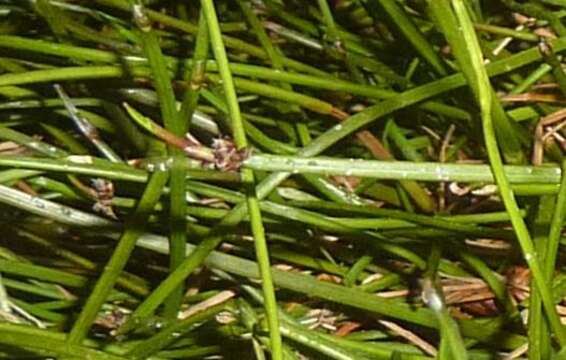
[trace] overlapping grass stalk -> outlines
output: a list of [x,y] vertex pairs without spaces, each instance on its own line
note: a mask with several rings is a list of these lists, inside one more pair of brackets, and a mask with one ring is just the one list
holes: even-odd
[[260,359],[562,359],[566,342],[563,314],[565,291],[561,251],[566,210],[564,79],[564,5],[559,1],[394,0],[292,1],[202,0],[198,2],[149,0],[35,1],[0,0],[0,218],[5,232],[0,245],[0,358],[84,356],[93,359],[255,358]]

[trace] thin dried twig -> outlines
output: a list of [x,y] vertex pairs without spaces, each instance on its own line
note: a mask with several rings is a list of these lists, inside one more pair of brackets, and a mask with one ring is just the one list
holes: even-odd
[[422,350],[427,354],[432,356],[436,356],[437,352],[436,348],[413,332],[404,328],[397,324],[393,322],[384,320],[379,320],[379,323],[390,330],[397,335],[402,337]]

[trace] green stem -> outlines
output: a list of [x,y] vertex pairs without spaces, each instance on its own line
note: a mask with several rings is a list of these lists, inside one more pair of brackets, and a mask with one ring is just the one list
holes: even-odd
[[377,1],[364,1],[364,4],[368,10],[369,14],[376,19],[382,18],[384,12],[387,16],[387,18],[399,32],[414,48],[425,60],[436,73],[441,76],[447,75],[446,68],[442,60],[434,50],[432,46],[419,29],[404,10],[402,6],[398,5],[395,0],[379,0]]
[[[246,196],[252,231],[262,282],[262,286],[265,299],[265,310],[267,315],[270,334],[271,352],[273,360],[283,360],[283,349],[279,325],[275,292],[271,275],[269,256],[256,189],[254,174],[252,170],[244,169],[241,174],[246,187]],[[234,140],[238,149],[243,149],[248,145],[233,80],[219,26],[213,0],[201,0],[201,5],[207,20],[212,48],[218,65],[229,110]]]
[[185,91],[183,101],[179,110],[181,119],[188,124],[193,115],[198,104],[200,90],[205,80],[207,59],[209,51],[209,42],[208,27],[206,22],[206,18],[201,10],[199,18],[199,26],[197,34],[195,47],[191,67],[187,69],[185,79],[188,83],[188,89]]
[[[446,181],[467,182],[481,182],[494,183],[494,176],[489,165],[437,163],[429,162],[389,161],[326,158],[320,157],[303,158],[290,156],[254,154],[245,161],[243,166],[259,171],[273,171],[305,174],[338,175],[354,176],[393,180],[412,180],[438,182]],[[559,184],[561,171],[557,166],[526,166],[508,165],[503,167],[504,172],[513,184]]]
[[163,188],[168,178],[168,174],[160,172],[152,175],[140,200],[134,213],[128,221],[118,244],[112,256],[106,265],[103,272],[91,293],[77,320],[74,324],[68,336],[67,341],[68,345],[73,345],[80,344],[86,336],[99,311],[115,284],[117,279],[127,262],[135,246],[138,239],[143,233],[148,218],[160,196]]
[[551,220],[547,243],[547,247],[545,256],[544,271],[548,279],[552,279],[553,271],[555,267],[564,221],[566,217],[566,161],[562,163],[562,177],[558,194],[556,199],[556,203]]
[[[141,39],[144,51],[152,71],[154,85],[157,91],[162,118],[166,130],[179,138],[183,138],[187,127],[177,110],[175,96],[167,68],[167,63],[162,53],[158,36],[151,26],[147,18],[146,10],[141,3],[131,0],[134,18],[140,30],[139,34]],[[170,170],[169,184],[170,188],[170,222],[169,226],[170,232],[170,271],[174,271],[183,260],[185,255],[186,229],[185,217],[186,207],[184,182],[186,174],[184,169],[180,164],[184,155],[183,150],[168,144],[168,154],[173,157],[173,165]],[[166,317],[175,318],[180,307],[184,290],[183,286],[179,285],[166,301],[164,311]]]
[[[186,129],[185,123],[177,111],[175,97],[165,58],[162,53],[158,36],[152,28],[148,18],[147,10],[138,2],[131,0],[133,16],[138,26],[143,48],[152,72],[154,85],[157,91],[163,121],[165,129],[180,138],[184,137]],[[184,156],[184,152],[176,146],[168,145],[168,154],[173,157],[173,165],[170,171],[170,178],[169,182],[170,190],[170,222],[169,226],[170,232],[170,271],[174,271],[183,260],[185,254],[186,232],[185,216],[186,208],[184,179],[186,170],[179,164]],[[184,289],[181,284],[170,296],[165,303],[165,316],[174,319],[181,304]]]
[[0,323],[0,334],[2,338],[2,343],[8,345],[36,350],[44,355],[44,351],[50,354],[54,354],[61,358],[75,358],[79,353],[81,357],[95,360],[125,360],[125,357],[114,355],[78,344],[70,344],[65,342],[64,334],[49,330],[36,329],[29,326],[24,326],[5,323]]
[[470,60],[475,77],[473,86],[478,89],[479,100],[483,123],[484,138],[490,162],[499,191],[504,204],[511,217],[511,222],[515,231],[525,259],[530,269],[535,285],[538,290],[551,327],[560,345],[566,346],[566,333],[563,328],[552,299],[552,293],[534,248],[531,237],[523,220],[508,179],[505,173],[497,141],[495,136],[491,110],[492,102],[492,91],[488,76],[483,65],[483,60],[477,39],[464,4],[462,0],[451,0],[454,12],[462,29],[462,33],[468,47]]
[[25,263],[13,260],[0,260],[0,272],[22,276],[26,276],[35,279],[47,281],[66,286],[79,288],[85,286],[89,280],[86,277],[43,266]]
[[205,324],[205,322],[218,313],[226,308],[227,304],[219,304],[203,310],[185,319],[175,322],[157,333],[150,338],[138,344],[133,350],[128,353],[128,356],[133,359],[146,359],[158,351],[166,347],[177,340],[182,336],[191,331],[192,331]]

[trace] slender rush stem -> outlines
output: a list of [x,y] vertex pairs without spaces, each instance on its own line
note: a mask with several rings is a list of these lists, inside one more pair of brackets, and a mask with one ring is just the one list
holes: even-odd
[[537,255],[530,235],[525,223],[520,215],[520,211],[511,188],[509,179],[505,173],[495,134],[492,116],[492,89],[484,67],[482,54],[471,21],[468,16],[466,6],[462,0],[451,0],[455,15],[462,29],[462,34],[466,42],[473,73],[474,86],[478,89],[479,102],[483,121],[484,138],[490,162],[499,191],[500,195],[507,210],[511,217],[511,222],[515,231],[525,259],[531,271],[532,276],[539,293],[551,327],[560,345],[566,346],[566,334],[555,308],[550,287]]
[[[402,179],[437,182],[447,181],[466,182],[494,182],[494,174],[488,165],[421,162],[397,161],[380,161],[372,160],[324,158],[320,157],[312,158],[301,158],[280,155],[254,154],[245,161],[243,166],[260,171],[267,171],[288,172],[298,174],[310,173],[310,174],[355,176],[381,179],[396,180]],[[557,166],[527,166],[507,165],[503,169],[512,184],[559,184],[561,171]]]
[[552,217],[548,236],[544,267],[544,272],[548,279],[552,278],[554,268],[556,264],[557,255],[560,242],[561,235],[566,214],[566,161],[563,161],[562,166],[562,177],[558,194],[556,199],[556,203]]
[[208,320],[219,312],[226,308],[226,304],[222,303],[203,310],[185,319],[173,323],[150,338],[137,345],[133,350],[128,353],[128,356],[133,359],[146,359],[161,349],[176,341],[180,337],[189,332],[192,331],[201,326]]
[[[260,272],[265,303],[265,310],[267,315],[269,331],[272,359],[277,360],[283,360],[283,349],[280,331],[276,298],[271,273],[271,268],[258,197],[256,191],[255,177],[253,171],[248,169],[242,169],[242,178],[246,187],[246,196],[252,231]],[[201,0],[201,5],[207,21],[212,48],[218,65],[228,106],[231,119],[232,129],[235,143],[238,149],[244,149],[247,145],[246,136],[234,84],[222,38],[213,0]]]
[[149,216],[153,210],[162,193],[163,188],[168,178],[168,173],[159,172],[152,175],[140,200],[134,213],[127,223],[125,229],[115,250],[90,295],[78,318],[70,332],[67,339],[67,343],[71,345],[80,344],[86,336],[99,311],[115,284],[117,279],[127,262],[135,246],[138,239],[143,233],[145,227]]
[[[154,85],[157,91],[163,122],[166,130],[178,137],[183,138],[187,127],[177,111],[175,97],[165,58],[162,53],[158,36],[152,27],[145,8],[139,1],[130,0],[134,19],[139,29],[139,33],[144,51],[152,71]],[[185,213],[186,211],[185,190],[184,182],[185,178],[185,170],[180,164],[185,153],[176,146],[168,145],[168,154],[173,157],[173,165],[171,169],[169,182],[170,190],[170,222],[169,226],[170,232],[170,271],[174,271],[183,260],[185,255],[186,233]],[[165,316],[175,318],[181,304],[184,288],[181,283],[165,302]]]
[[41,350],[56,355],[61,358],[75,358],[79,353],[81,357],[95,360],[125,360],[125,357],[114,355],[79,344],[69,344],[65,342],[64,334],[48,330],[37,329],[29,326],[25,326],[6,323],[0,323],[0,334],[2,338],[2,343],[8,345],[20,348],[28,348],[32,350]]
[[209,50],[209,44],[208,27],[206,22],[206,18],[201,10],[199,18],[199,25],[192,62],[192,66],[187,68],[185,79],[189,84],[184,96],[179,113],[180,111],[180,118],[188,124],[190,119],[192,119],[197,106],[201,87],[205,81],[207,58]]
[[431,44],[425,37],[422,32],[413,22],[403,8],[403,7],[393,0],[380,0],[378,1],[367,1],[365,4],[371,17],[378,19],[382,16],[382,12],[387,13],[387,18],[399,31],[403,36],[425,60],[438,75],[445,76],[447,73],[446,68],[440,56],[434,50]]

